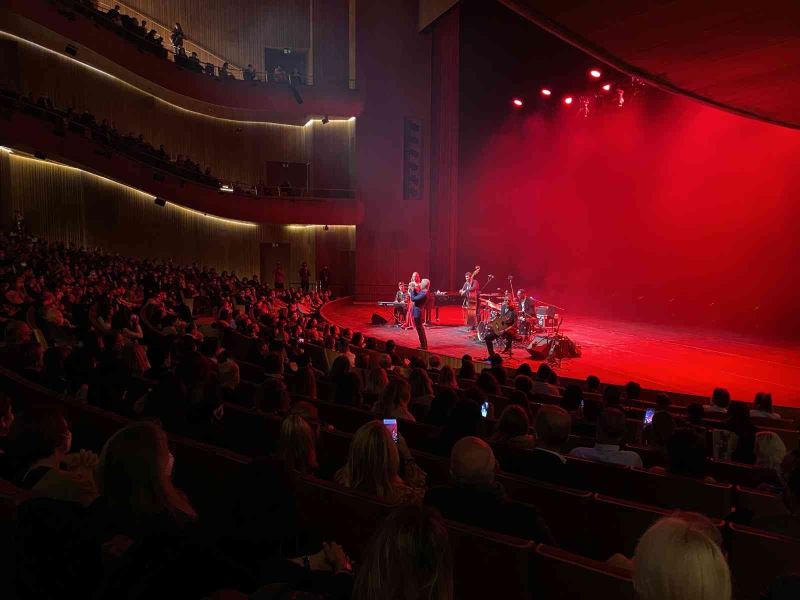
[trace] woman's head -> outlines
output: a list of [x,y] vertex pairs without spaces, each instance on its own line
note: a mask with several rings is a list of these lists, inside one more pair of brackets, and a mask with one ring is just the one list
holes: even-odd
[[464,360],[459,370],[458,378],[463,379],[474,379],[476,372],[474,363],[470,360],[468,361]]
[[773,403],[772,400],[772,394],[764,392],[760,392],[755,395],[754,404],[756,410],[767,412],[772,412]]
[[453,561],[446,528],[440,516],[432,509],[413,506],[408,506],[397,510],[386,518],[374,535],[366,551],[354,583],[352,595],[353,600],[374,600],[378,598],[385,600],[450,600],[453,596]]
[[26,409],[18,419],[14,421],[9,436],[11,444],[10,453],[19,461],[19,465],[26,468],[36,461],[53,457],[59,460],[70,452],[72,443],[72,434],[61,407],[49,405],[41,405]]
[[347,462],[343,470],[345,482],[349,487],[380,497],[392,496],[394,484],[398,481],[399,456],[397,447],[388,431],[381,421],[376,420],[365,424],[358,429],[350,445]]
[[492,440],[497,441],[506,441],[512,438],[529,434],[530,423],[529,418],[526,412],[521,406],[511,405],[504,409],[496,426]]
[[409,375],[409,379],[411,398],[415,399],[426,396],[433,396],[433,384],[427,372],[421,368],[414,368]]
[[278,455],[284,462],[288,469],[306,474],[314,472],[318,467],[315,445],[315,437],[311,427],[305,419],[296,413],[285,418],[281,426],[278,450]]
[[138,515],[167,514],[177,519],[196,518],[196,513],[185,495],[174,486],[171,477],[174,459],[169,449],[165,432],[153,422],[142,421],[128,425],[109,438],[101,453],[96,478],[101,495],[105,497],[110,506]]
[[634,560],[633,583],[639,600],[672,600],[676,598],[698,600],[731,600],[731,585],[730,572],[722,551],[713,536],[713,526],[707,518],[697,515],[686,518],[679,514],[658,521],[645,532],[637,546]]
[[682,428],[675,431],[667,443],[667,470],[675,475],[697,478],[703,478],[705,474],[707,453],[704,440],[694,429]]
[[784,443],[778,434],[772,431],[761,431],[756,434],[755,444],[756,466],[761,468],[774,470],[778,468],[786,455],[787,449]]
[[439,387],[446,387],[457,388],[458,384],[455,372],[452,367],[448,365],[445,365],[440,368],[439,380],[438,381]]
[[477,378],[476,386],[486,393],[489,394],[495,395],[499,393],[499,386],[495,377],[488,369],[484,369]]
[[365,391],[369,393],[374,393],[381,394],[389,383],[388,375],[385,369],[381,367],[375,367],[368,370],[365,385]]

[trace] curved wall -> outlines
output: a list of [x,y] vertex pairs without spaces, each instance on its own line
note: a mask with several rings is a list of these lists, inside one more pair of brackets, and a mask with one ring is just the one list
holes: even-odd
[[122,133],[140,134],[156,148],[162,143],[173,158],[181,153],[204,166],[210,166],[214,174],[222,180],[254,183],[265,181],[266,163],[270,161],[311,162],[311,176],[314,188],[352,189],[350,151],[355,128],[354,121],[331,121],[324,126],[319,120],[302,126],[257,122],[244,122],[212,117],[174,106],[102,72],[32,44],[18,42],[13,38],[0,36],[0,60],[11,66],[1,77],[9,84],[23,93],[50,97],[58,108],[73,107],[76,112],[89,111],[100,120],[106,119]]
[[[211,217],[170,203],[163,207],[156,205],[151,195],[82,170],[0,151],[0,221],[10,226],[15,210],[22,210],[33,234],[46,238],[87,247],[101,247],[110,251],[141,258],[170,259],[179,264],[198,263],[244,275],[260,274],[261,243],[284,243],[290,245],[289,280],[294,283],[301,262],[306,261],[315,275],[319,264],[339,265],[341,255],[351,251],[355,242],[355,226],[332,226],[325,232],[321,226],[259,224]],[[337,287],[343,292],[349,288],[353,276],[342,267],[335,271]]]

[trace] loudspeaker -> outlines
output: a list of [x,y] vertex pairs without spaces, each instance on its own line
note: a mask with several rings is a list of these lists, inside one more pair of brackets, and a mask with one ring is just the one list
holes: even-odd
[[372,317],[371,318],[371,323],[374,325],[384,325],[388,323],[387,319],[376,313],[373,313]]
[[526,349],[534,360],[543,360],[547,358],[550,352],[552,346],[553,340],[546,336],[536,335]]
[[159,206],[163,207],[165,206],[167,202],[165,199],[158,197],[156,197],[155,200],[155,204]]

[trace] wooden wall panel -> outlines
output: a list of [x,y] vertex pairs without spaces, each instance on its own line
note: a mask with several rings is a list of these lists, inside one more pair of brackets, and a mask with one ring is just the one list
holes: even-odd
[[320,188],[353,187],[342,183],[349,180],[349,171],[337,172],[330,165],[343,164],[345,169],[350,160],[350,142],[343,123],[332,122],[325,126],[336,132],[343,131],[342,135],[327,135],[313,158],[306,144],[308,127],[268,123],[235,121],[210,117],[171,105],[103,73],[80,65],[71,60],[26,44],[19,44],[19,86],[22,91],[51,97],[58,107],[72,106],[77,111],[87,110],[101,119],[106,118],[122,133],[142,134],[155,148],[162,144],[173,157],[182,154],[205,166],[210,166],[214,174],[224,180],[254,183],[265,179],[265,166],[268,161],[306,162],[317,159],[326,167],[319,170],[314,184]]
[[349,150],[352,144],[355,133],[355,119],[346,121],[332,121],[326,124],[316,121],[307,127],[310,131],[309,158],[311,162],[311,172],[312,186],[316,188],[349,189],[353,187],[351,173],[352,152]]
[[308,49],[310,45],[310,0],[128,0],[126,4],[157,21],[170,26],[179,21],[187,37],[229,61],[242,66],[251,63],[260,71],[264,71],[264,49],[268,47],[277,48]]
[[157,259],[170,259],[179,264],[197,263],[250,276],[260,273],[260,243],[285,242],[291,245],[291,259],[287,268],[290,283],[299,283],[298,270],[305,260],[316,277],[318,260],[336,267],[338,283],[349,288],[353,281],[353,272],[340,258],[355,249],[355,226],[332,227],[326,232],[322,226],[304,226],[242,223],[210,217],[169,203],[164,207],[156,206],[152,196],[81,170],[0,151],[0,222],[10,226],[15,209],[22,210],[33,234],[44,238],[90,247],[99,247],[128,256]]
[[350,25],[350,0],[312,0],[312,33],[313,45],[312,52],[314,85],[347,86],[349,78],[350,63],[349,59],[350,43],[349,29]]

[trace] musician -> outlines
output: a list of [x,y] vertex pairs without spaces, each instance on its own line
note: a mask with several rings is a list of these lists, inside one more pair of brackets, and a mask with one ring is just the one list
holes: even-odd
[[428,291],[430,284],[429,279],[422,279],[418,288],[415,286],[409,288],[409,295],[412,302],[412,310],[414,326],[418,334],[421,349],[427,349],[427,340],[424,326],[423,325],[423,313],[428,297]]
[[492,321],[492,325],[500,329],[493,329],[486,334],[485,340],[489,355],[486,360],[490,360],[494,353],[493,342],[502,337],[505,341],[505,346],[503,352],[511,356],[511,349],[515,336],[515,331],[517,323],[517,314],[513,306],[506,299],[501,306],[500,315]]
[[402,281],[398,283],[398,290],[394,299],[395,305],[393,312],[396,326],[400,326],[402,323],[405,315],[406,305],[408,301],[408,296],[406,284]]
[[413,272],[407,287],[408,293],[409,293],[407,309],[404,322],[401,327],[404,329],[410,329],[414,327],[413,312],[413,303],[410,296],[412,291],[418,291],[420,283],[420,276],[418,272]]
[[534,299],[528,297],[524,289],[518,289],[517,292],[518,309],[520,318],[531,317],[535,315]]
[[[480,285],[473,272],[466,272],[464,284],[459,292],[464,298],[462,306],[465,310],[465,325],[469,326],[471,329],[475,329],[477,322],[477,317],[480,313],[479,300],[479,295]],[[472,317],[469,312],[471,302],[475,307],[475,317]]]

